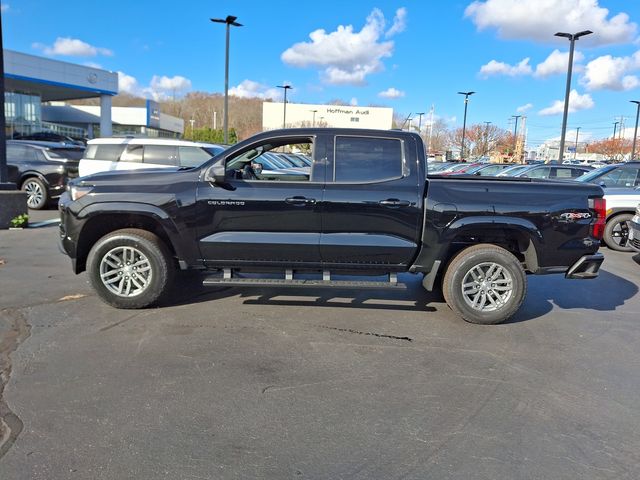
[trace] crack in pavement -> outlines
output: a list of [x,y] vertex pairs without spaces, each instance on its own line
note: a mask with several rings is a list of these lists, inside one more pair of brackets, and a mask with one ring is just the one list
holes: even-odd
[[387,338],[397,340],[402,340],[411,342],[414,340],[410,337],[406,336],[397,336],[393,335],[383,334],[372,332],[365,332],[347,328],[329,327],[330,326],[319,325],[318,327],[320,328],[332,330],[349,333],[357,334],[362,335],[373,336],[381,338]]
[[4,398],[4,390],[10,378],[12,367],[10,355],[31,335],[31,327],[22,313],[16,309],[2,309],[0,314],[5,314],[11,319],[10,328],[0,339],[0,458],[2,458],[9,450],[23,429],[23,423],[20,419],[9,407]]

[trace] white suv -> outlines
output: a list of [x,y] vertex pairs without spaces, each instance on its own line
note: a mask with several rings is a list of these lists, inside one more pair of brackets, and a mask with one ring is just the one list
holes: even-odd
[[104,171],[141,169],[146,168],[166,168],[180,166],[198,166],[226,149],[222,146],[214,144],[160,138],[100,138],[89,141],[84,155],[79,164],[79,176],[85,176]]

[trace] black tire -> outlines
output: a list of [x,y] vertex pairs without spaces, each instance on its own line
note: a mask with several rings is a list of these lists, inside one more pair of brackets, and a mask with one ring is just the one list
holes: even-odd
[[[144,308],[155,304],[170,291],[175,272],[175,268],[172,256],[164,242],[153,233],[143,230],[130,228],[114,231],[101,238],[90,250],[87,261],[87,269],[91,284],[102,300],[116,308],[129,309]],[[120,293],[115,292],[119,289]]]
[[607,222],[604,231],[603,239],[608,248],[618,251],[625,252],[632,252],[633,250],[628,244],[629,225],[628,222],[633,218],[633,214],[627,213],[612,216]]
[[[443,282],[443,295],[447,304],[467,322],[486,325],[504,322],[517,312],[524,300],[526,293],[527,281],[523,267],[515,256],[503,248],[490,244],[479,244],[462,250],[450,261],[445,272]],[[492,281],[481,275],[491,274]],[[462,291],[466,288],[466,294]]]
[[36,210],[43,209],[47,204],[49,200],[49,197],[47,188],[43,181],[36,177],[30,177],[23,182],[20,189],[28,193],[27,204],[28,208]]

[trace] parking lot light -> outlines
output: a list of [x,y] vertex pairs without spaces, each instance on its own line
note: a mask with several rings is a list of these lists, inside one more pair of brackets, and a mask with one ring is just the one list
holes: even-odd
[[225,19],[215,18],[211,18],[210,20],[215,23],[222,23],[226,24],[226,37],[225,60],[225,84],[224,107],[224,115],[223,120],[224,124],[223,128],[224,130],[224,144],[228,144],[229,137],[228,136],[228,86],[229,82],[228,78],[229,74],[229,48],[230,26],[242,27],[243,25],[237,22],[236,23],[237,17],[229,15]]
[[287,90],[294,88],[290,85],[287,84],[283,85],[278,85],[277,88],[282,88],[284,91],[284,101],[283,120],[283,128],[286,128],[286,114],[287,94]]
[[634,134],[633,138],[632,149],[630,160],[633,161],[635,158],[636,147],[638,131],[638,124],[640,116],[640,101],[634,100],[633,100],[629,102],[636,104],[637,108],[635,124]]
[[557,32],[554,36],[566,38],[570,40],[570,46],[567,77],[565,97],[561,135],[559,157],[558,162],[562,164],[564,150],[569,102],[571,83],[573,59],[574,55],[575,41],[582,37],[593,33],[590,29],[573,34],[562,32]]
[[467,92],[457,92],[457,93],[465,96],[464,103],[464,117],[463,122],[462,141],[460,159],[462,161],[464,161],[464,149],[465,143],[466,123],[467,113],[468,101],[468,97],[472,95],[477,92],[471,91]]

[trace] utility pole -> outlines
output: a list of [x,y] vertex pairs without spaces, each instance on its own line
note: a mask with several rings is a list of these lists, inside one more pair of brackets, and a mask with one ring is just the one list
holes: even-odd
[[422,117],[425,113],[425,112],[417,113],[417,114],[419,117],[418,134],[419,132],[420,136],[422,135],[421,132]]
[[578,144],[579,134],[581,127],[577,127],[576,130],[575,151],[574,149],[574,160],[576,159],[577,155]]
[[404,121],[400,128],[402,130],[403,130],[405,125],[411,120],[411,114],[412,116],[411,112]]
[[489,125],[493,122],[487,121],[485,121],[485,146],[483,156],[487,156],[488,152],[488,135]]
[[562,163],[564,152],[565,139],[570,96],[573,62],[575,43],[579,38],[593,33],[590,29],[573,34],[562,32],[557,32],[555,36],[566,38],[570,40],[570,45],[567,77],[565,97],[561,135],[559,155],[558,163]]
[[287,84],[283,85],[278,85],[277,88],[282,88],[284,91],[284,97],[283,122],[283,128],[286,128],[286,114],[287,94],[287,90],[294,88],[290,85]]
[[[218,19],[211,18],[210,20],[215,23],[222,23],[226,24],[226,37],[225,60],[225,84],[224,107],[224,144],[229,144],[228,125],[228,96],[229,74],[229,50],[230,26],[240,27],[243,25],[236,22],[237,18],[238,17],[229,15],[224,19],[216,18]],[[175,90],[174,95],[175,97]]]
[[466,132],[466,123],[467,113],[468,101],[468,97],[472,95],[477,92],[471,91],[467,92],[457,92],[457,93],[465,96],[464,101],[464,114],[463,125],[462,140],[460,157],[460,161],[464,161],[465,136]]
[[427,153],[430,154],[431,152],[431,143],[433,130],[434,110],[434,105],[432,104],[430,111],[430,118],[429,133],[428,142]]
[[622,116],[620,116],[620,123],[619,121],[620,127],[618,133],[619,139],[624,139],[624,134],[625,122],[626,117]]
[[317,111],[318,110],[311,110],[311,111],[313,115],[312,126],[315,127],[315,118]]

